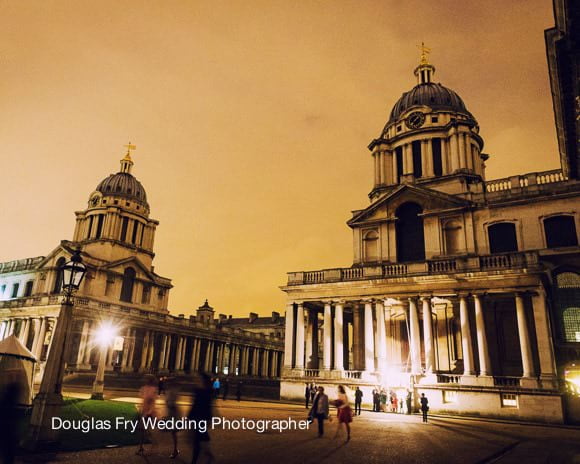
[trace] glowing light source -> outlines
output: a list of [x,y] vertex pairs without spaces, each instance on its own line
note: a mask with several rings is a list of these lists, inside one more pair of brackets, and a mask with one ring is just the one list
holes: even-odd
[[95,340],[96,344],[103,346],[107,346],[111,344],[114,340],[117,335],[117,328],[110,322],[103,322],[100,326],[95,333]]

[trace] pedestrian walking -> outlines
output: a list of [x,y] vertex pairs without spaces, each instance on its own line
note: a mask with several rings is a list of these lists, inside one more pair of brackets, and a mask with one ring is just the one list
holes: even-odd
[[355,415],[360,415],[361,413],[361,409],[363,394],[362,390],[357,386],[355,392]]
[[[193,391],[194,401],[187,418],[198,424],[210,424],[212,419],[212,398],[213,400],[211,379],[206,373],[201,373],[194,377],[194,387]],[[193,432],[193,451],[192,464],[196,464],[200,456],[205,455],[208,463],[213,462],[214,457],[210,447],[210,436],[207,428],[202,428],[197,426]]]
[[305,408],[308,409],[309,409],[309,405],[311,397],[311,385],[308,383],[306,383],[305,392]]
[[135,453],[138,455],[144,455],[145,451],[143,446],[148,436],[144,421],[148,418],[156,417],[156,401],[158,394],[158,383],[153,375],[146,376],[146,383],[140,389],[139,395],[141,399],[141,404],[139,410],[139,415],[138,424],[140,427],[140,442],[138,451]]
[[[181,418],[178,410],[177,401],[179,390],[178,386],[174,378],[169,378],[165,380],[165,398],[167,413],[167,417],[177,420]],[[169,457],[174,460],[179,454],[177,432],[176,428],[172,428],[170,431],[172,436],[173,450]]]
[[328,396],[324,392],[324,388],[320,385],[316,394],[314,398],[312,406],[310,410],[309,417],[312,419],[317,419],[318,425],[318,437],[321,438],[324,434],[324,421],[329,418],[329,403]]
[[427,423],[428,419],[428,410],[429,412],[428,399],[423,392],[420,399],[422,415],[422,419],[424,423]]
[[222,399],[225,401],[229,392],[229,383],[227,379],[225,379],[222,386],[223,394]]
[[387,412],[387,393],[385,389],[381,389],[379,396],[380,405],[379,406],[379,411],[386,412]]
[[221,384],[219,378],[220,377],[216,377],[212,385],[214,397],[216,400],[219,396],[220,388],[221,388]]
[[378,412],[380,408],[380,395],[378,389],[373,389],[372,393],[373,399],[373,412]]
[[337,399],[334,403],[338,410],[337,414],[338,420],[338,424],[334,439],[337,437],[342,427],[342,424],[344,424],[346,429],[347,437],[346,441],[350,441],[350,424],[352,421],[352,410],[350,407],[348,398],[344,386],[339,385]]
[[407,415],[412,413],[412,393],[409,389],[407,392],[406,403],[407,412],[406,410]]

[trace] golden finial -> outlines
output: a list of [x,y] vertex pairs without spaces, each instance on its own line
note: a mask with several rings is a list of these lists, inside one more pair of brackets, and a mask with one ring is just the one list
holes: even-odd
[[126,145],[123,146],[127,148],[127,152],[124,159],[130,161],[131,159],[131,158],[130,154],[131,150],[136,150],[136,145],[132,144],[130,142]]
[[425,46],[424,42],[423,41],[419,47],[419,45],[417,46],[421,51],[420,65],[425,65],[429,64],[428,60],[428,56],[431,52],[431,48]]

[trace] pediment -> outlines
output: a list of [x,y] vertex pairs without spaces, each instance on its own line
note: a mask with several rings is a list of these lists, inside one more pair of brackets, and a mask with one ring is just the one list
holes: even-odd
[[417,203],[422,209],[424,213],[435,213],[439,211],[468,208],[472,206],[472,202],[438,191],[408,184],[403,184],[379,199],[365,209],[357,212],[347,224],[352,227],[358,224],[371,222],[391,220],[396,218],[396,211],[398,207],[405,203],[410,202]]
[[140,272],[147,276],[152,282],[156,281],[156,276],[136,257],[133,256],[111,262],[99,267],[103,270],[108,270],[115,271],[121,274],[123,274],[126,268],[130,266],[137,268]]

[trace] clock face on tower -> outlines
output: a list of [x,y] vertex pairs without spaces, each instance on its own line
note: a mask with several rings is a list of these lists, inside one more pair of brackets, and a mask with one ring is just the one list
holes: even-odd
[[423,113],[419,112],[412,112],[407,118],[405,122],[408,128],[412,129],[416,129],[420,127],[424,124],[425,120],[425,116]]

